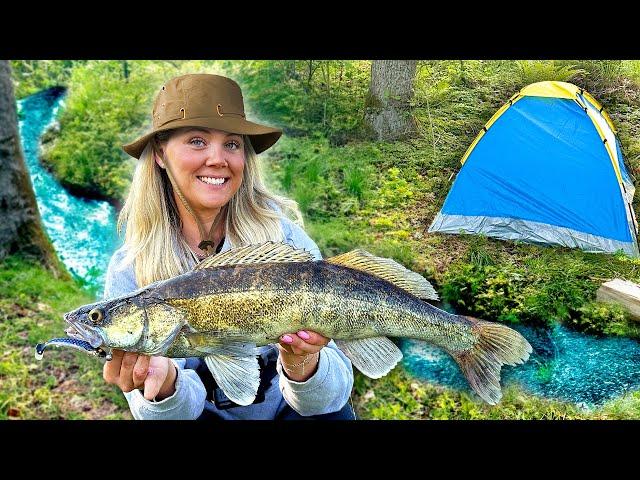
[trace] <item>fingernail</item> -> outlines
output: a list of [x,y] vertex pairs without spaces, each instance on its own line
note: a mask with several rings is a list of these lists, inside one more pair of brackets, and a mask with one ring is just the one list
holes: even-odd
[[306,331],[302,330],[297,333],[302,339],[307,340],[311,337],[310,336]]
[[284,335],[283,337],[282,335],[282,341],[289,344],[293,342],[293,338],[292,337],[288,335]]

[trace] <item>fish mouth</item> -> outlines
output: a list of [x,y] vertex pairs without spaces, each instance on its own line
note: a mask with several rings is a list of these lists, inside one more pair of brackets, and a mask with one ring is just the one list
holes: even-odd
[[104,342],[101,334],[99,330],[91,326],[72,320],[66,313],[63,318],[70,326],[64,331],[69,337],[88,342],[94,349],[102,346]]

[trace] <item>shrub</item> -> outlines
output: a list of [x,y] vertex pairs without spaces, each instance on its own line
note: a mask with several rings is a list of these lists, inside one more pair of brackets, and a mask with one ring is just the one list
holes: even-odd
[[619,335],[624,335],[628,329],[627,324],[625,311],[620,305],[593,301],[585,304],[577,309],[577,314],[570,321],[574,329],[590,334]]

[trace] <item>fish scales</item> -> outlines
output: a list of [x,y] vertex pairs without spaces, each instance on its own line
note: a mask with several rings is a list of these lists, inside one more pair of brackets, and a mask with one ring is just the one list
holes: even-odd
[[463,349],[476,339],[471,333],[470,322],[460,321],[458,316],[448,314],[411,295],[387,281],[366,273],[321,261],[275,264],[239,265],[196,271],[164,283],[154,290],[153,296],[163,298],[166,303],[185,312],[189,326],[199,332],[212,331],[237,335],[242,332],[244,340],[254,341],[259,345],[275,342],[284,333],[306,329],[313,330],[332,338],[364,338],[374,336],[398,336],[421,339],[444,345],[456,345]]

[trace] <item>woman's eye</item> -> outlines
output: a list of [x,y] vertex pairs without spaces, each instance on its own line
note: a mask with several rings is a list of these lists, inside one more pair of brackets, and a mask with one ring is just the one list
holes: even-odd
[[189,143],[190,143],[197,146],[202,146],[206,143],[205,142],[202,138],[194,138],[192,139],[191,139]]
[[234,140],[234,141],[227,142],[226,146],[231,149],[233,150],[238,149],[240,148],[240,144],[239,142]]

